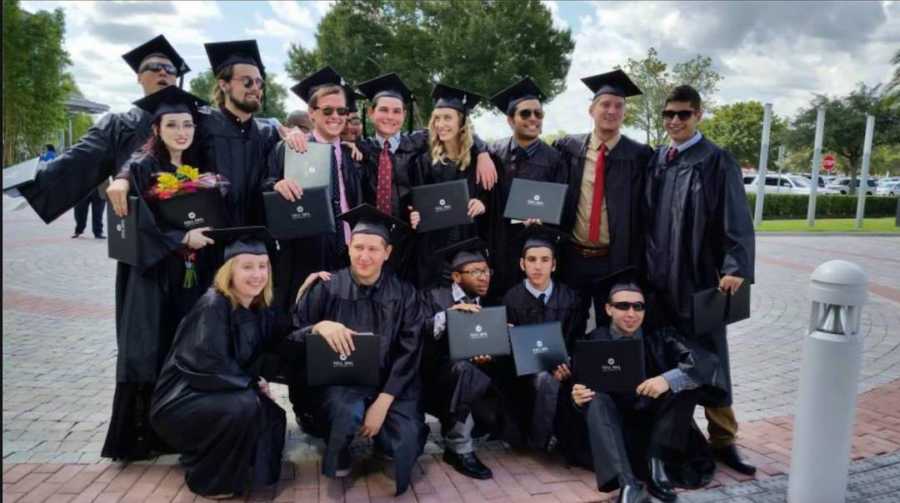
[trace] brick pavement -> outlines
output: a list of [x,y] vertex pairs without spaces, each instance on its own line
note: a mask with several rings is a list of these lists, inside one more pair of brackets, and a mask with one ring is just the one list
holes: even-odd
[[[98,453],[104,439],[113,389],[115,353],[113,310],[114,263],[106,258],[106,243],[92,239],[69,239],[73,226],[71,213],[45,227],[29,209],[10,211],[10,201],[4,196],[3,227],[3,437],[4,501],[23,500],[52,500],[105,501],[129,494],[127,500],[141,499],[152,478],[136,483],[141,477],[160,477],[149,495],[151,500],[191,499],[181,484],[174,456],[161,457],[150,464],[124,469],[101,460]],[[809,272],[818,264],[834,257],[859,262],[872,276],[872,295],[862,319],[865,342],[864,365],[859,392],[873,391],[860,399],[860,429],[854,455],[866,457],[898,449],[897,429],[876,422],[900,418],[896,379],[900,378],[900,290],[900,239],[893,237],[763,237],[758,238],[757,286],[753,290],[753,317],[730,328],[735,391],[735,408],[742,423],[741,442],[752,459],[765,467],[759,478],[777,477],[785,468],[790,445],[789,427],[797,385],[800,349],[808,318],[807,285]],[[434,456],[421,458],[422,475],[413,492],[401,499],[472,501],[489,500],[600,501],[606,496],[595,491],[591,474],[581,470],[567,470],[545,460],[516,455],[491,444],[485,458],[501,475],[491,483],[477,483],[447,472]],[[299,431],[291,419],[286,455],[285,481],[275,489],[278,500],[368,501],[384,499],[386,480],[377,466],[363,465],[354,481],[340,484],[319,479],[314,466],[322,446]],[[730,486],[743,479],[737,474],[721,469],[715,484]],[[85,488],[74,493],[68,474]],[[882,407],[865,416],[869,400]],[[435,453],[440,448],[431,440],[426,452]],[[283,404],[287,403],[284,388],[276,386]]]

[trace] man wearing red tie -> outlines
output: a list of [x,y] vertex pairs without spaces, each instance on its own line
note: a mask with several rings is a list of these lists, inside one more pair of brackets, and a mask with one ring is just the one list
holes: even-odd
[[588,111],[594,123],[591,134],[567,135],[557,140],[553,145],[562,155],[566,181],[569,185],[560,226],[574,237],[564,249],[560,263],[563,281],[580,292],[585,303],[593,301],[598,325],[605,320],[605,312],[602,308],[610,286],[604,279],[631,266],[643,270],[644,241],[639,214],[646,169],[653,149],[623,135],[620,130],[625,116],[627,97],[643,94],[622,70],[614,71],[581,79],[594,94]]

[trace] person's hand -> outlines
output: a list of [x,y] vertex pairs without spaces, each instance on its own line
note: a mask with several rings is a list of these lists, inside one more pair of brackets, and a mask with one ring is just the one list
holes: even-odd
[[534,218],[529,218],[524,221],[524,226],[529,227],[533,225],[542,225],[542,223],[540,219]]
[[186,232],[184,237],[181,243],[193,250],[198,250],[208,245],[214,244],[216,242],[203,233],[212,229],[212,227],[203,227],[201,228],[196,228]]
[[363,158],[363,153],[359,150],[354,142],[344,141],[343,140],[342,144],[348,146],[351,150],[351,158],[355,161],[360,162]]
[[371,404],[366,412],[363,423],[359,431],[359,435],[364,438],[370,439],[374,437],[379,433],[394,398],[386,393],[381,393],[375,401]]
[[478,199],[470,199],[468,205],[468,216],[473,218],[480,215],[484,213],[486,209],[484,204]]
[[553,372],[553,376],[557,381],[561,382],[570,378],[572,374],[567,364],[563,363],[558,366]]
[[656,399],[670,389],[668,382],[661,376],[656,376],[642,382],[636,389],[637,394],[646,396]]
[[297,127],[288,128],[279,124],[277,129],[280,137],[288,147],[297,152],[302,153],[308,151],[308,142],[305,134]]
[[302,197],[303,191],[301,186],[295,181],[291,179],[285,178],[278,181],[274,186],[274,190],[279,193],[282,197],[291,202],[293,202]]
[[581,384],[575,384],[572,389],[571,395],[574,403],[580,407],[587,403],[591,401],[595,395],[594,391]]
[[107,199],[111,205],[115,214],[121,218],[126,217],[128,212],[127,196],[131,185],[127,179],[114,179],[109,185],[106,190]]
[[460,303],[461,304],[456,304],[450,307],[448,310],[462,311],[471,313],[475,313],[480,312],[481,306],[476,304],[472,304]]
[[736,292],[741,286],[744,280],[743,278],[731,275],[725,275],[720,279],[719,286],[719,290],[724,293],[732,294]]
[[479,355],[471,358],[472,362],[478,365],[485,365],[491,362],[493,358],[489,355]]
[[496,183],[498,178],[496,168],[493,161],[488,153],[484,152],[477,156],[476,161],[476,182],[482,185],[484,189],[490,191]]
[[260,377],[258,382],[258,386],[261,393],[262,393],[269,398],[274,401],[275,400],[272,394],[271,389],[268,382],[262,377]]
[[299,301],[300,297],[318,280],[326,281],[330,281],[331,277],[331,273],[324,271],[310,273],[299,288],[295,301]]
[[421,220],[421,214],[410,206],[407,208],[410,212],[410,224],[413,230],[415,230],[419,224]]
[[343,355],[350,355],[355,349],[352,337],[357,333],[340,323],[325,320],[318,323],[313,327],[313,332],[320,335],[324,339],[334,352]]

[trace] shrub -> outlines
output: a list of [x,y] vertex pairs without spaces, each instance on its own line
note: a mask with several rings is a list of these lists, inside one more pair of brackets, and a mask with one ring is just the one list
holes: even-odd
[[[805,219],[807,215],[808,195],[786,194],[766,194],[764,199],[763,220]],[[817,195],[816,202],[816,218],[856,218],[857,199],[856,195],[829,195]],[[868,196],[865,205],[865,218],[893,217],[896,213],[899,197],[876,197]],[[756,193],[747,193],[747,201],[752,215],[755,209]]]

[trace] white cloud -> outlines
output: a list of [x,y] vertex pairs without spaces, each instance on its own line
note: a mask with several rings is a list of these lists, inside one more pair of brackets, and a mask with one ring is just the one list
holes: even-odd
[[568,22],[561,17],[559,13],[559,0],[541,0],[541,3],[550,11],[553,21],[554,26],[559,29],[565,29],[569,28]]

